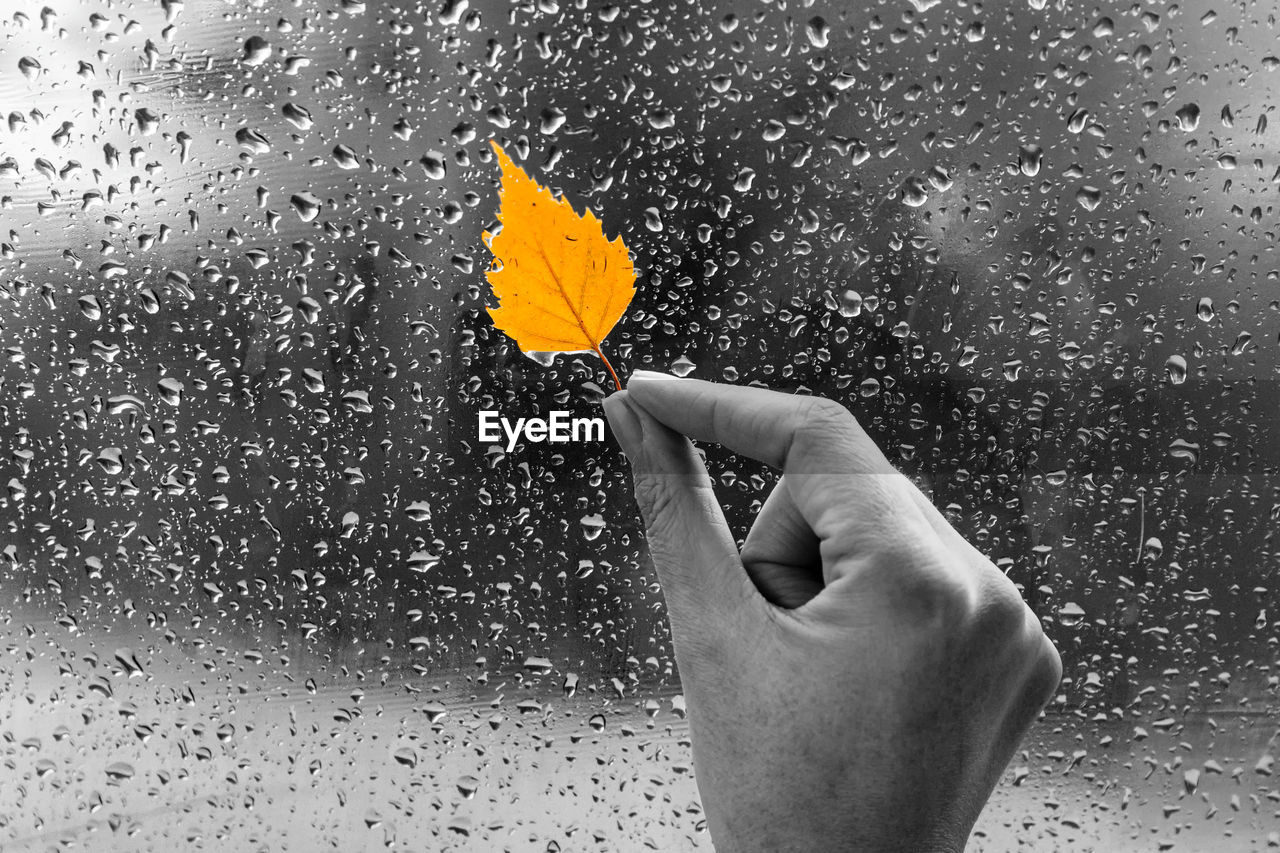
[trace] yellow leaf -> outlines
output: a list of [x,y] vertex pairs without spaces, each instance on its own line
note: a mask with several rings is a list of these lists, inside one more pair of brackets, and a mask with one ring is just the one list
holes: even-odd
[[485,241],[494,255],[494,264],[486,273],[500,306],[488,309],[495,326],[511,337],[524,352],[593,352],[603,360],[619,389],[619,379],[601,350],[601,342],[618,322],[634,295],[634,270],[626,247],[620,236],[609,242],[600,223],[589,209],[579,216],[565,198],[558,198],[519,168],[496,142],[491,142],[502,168],[499,217],[502,227],[496,234],[484,233]]

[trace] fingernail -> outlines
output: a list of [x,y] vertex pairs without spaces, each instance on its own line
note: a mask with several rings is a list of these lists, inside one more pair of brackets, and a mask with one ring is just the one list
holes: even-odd
[[611,428],[628,460],[634,460],[643,442],[643,432],[639,418],[628,401],[626,391],[616,392],[603,400],[603,407]]
[[646,382],[660,380],[673,380],[681,378],[670,374],[648,370],[638,369],[631,372],[628,382],[628,384],[634,381]]

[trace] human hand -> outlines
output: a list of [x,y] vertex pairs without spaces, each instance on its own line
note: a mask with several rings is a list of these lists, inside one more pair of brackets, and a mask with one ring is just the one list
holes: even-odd
[[[843,406],[828,400],[637,371],[624,390],[605,399],[605,412],[632,466],[636,496],[667,605],[691,730],[695,774],[713,842],[720,853],[760,851],[832,851],[936,853],[959,851],[1020,740],[1060,682],[1060,656],[1010,580],[957,533],[917,488],[893,467]],[[714,442],[783,471],[739,552],[691,439]]]

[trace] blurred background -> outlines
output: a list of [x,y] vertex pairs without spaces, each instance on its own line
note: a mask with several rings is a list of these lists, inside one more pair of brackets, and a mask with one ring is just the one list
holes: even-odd
[[[595,212],[635,253],[638,295],[604,347],[621,374],[640,368],[832,397],[847,403],[888,455],[1020,586],[1062,652],[1067,677],[976,828],[973,851],[1251,851],[1280,847],[1280,594],[1276,575],[1278,343],[1276,12],[1265,4],[1014,2],[515,2],[326,0],[13,0],[0,15],[0,788],[0,850],[711,850],[692,777],[683,702],[660,595],[617,444],[524,445],[509,453],[476,442],[476,412],[594,414],[610,380],[598,358],[571,354],[536,363],[491,326],[483,231],[497,223],[495,139],[536,179]],[[706,455],[731,521],[742,536],[775,475],[711,447]]]

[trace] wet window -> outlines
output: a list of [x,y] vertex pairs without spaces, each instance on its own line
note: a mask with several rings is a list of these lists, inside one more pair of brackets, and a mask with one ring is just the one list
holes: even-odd
[[[660,592],[616,442],[481,442],[480,412],[528,418],[553,408],[592,418],[613,381],[594,354],[528,358],[491,322],[485,241],[498,209],[495,140],[535,179],[596,214],[633,251],[637,295],[604,347],[620,374],[646,369],[837,398],[964,534],[1018,584],[1063,654],[1065,679],[977,824],[974,850],[1251,850],[1280,844],[1275,725],[1280,678],[1275,414],[1280,261],[1276,255],[1276,14],[1264,4],[1015,2],[669,2],[265,0],[48,0],[4,4],[0,25],[0,753],[0,845],[7,849],[711,849],[692,774],[687,719]],[[706,456],[731,524],[743,531],[777,475],[710,446]]]

